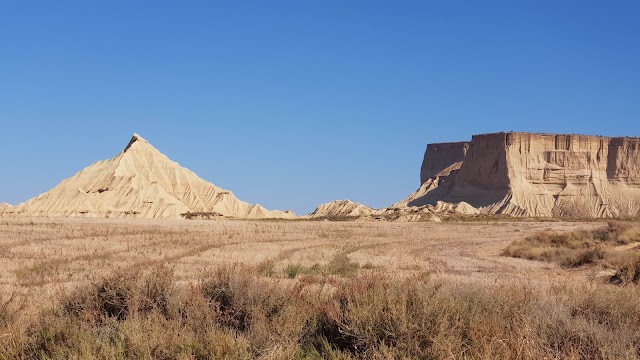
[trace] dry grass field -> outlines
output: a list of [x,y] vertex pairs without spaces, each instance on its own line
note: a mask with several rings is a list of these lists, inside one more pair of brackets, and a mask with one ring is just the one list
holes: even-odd
[[640,358],[640,296],[636,286],[614,286],[602,279],[607,266],[596,265],[567,267],[557,262],[544,262],[504,256],[505,248],[545,233],[586,233],[607,226],[601,222],[474,221],[443,223],[414,223],[299,221],[198,221],[75,219],[0,219],[0,358],[228,358],[299,359],[494,358]]
[[33,292],[39,298],[45,298],[99,278],[120,268],[141,267],[163,264],[172,267],[178,280],[186,282],[193,281],[221,264],[240,263],[261,268],[274,277],[290,277],[286,268],[326,265],[341,254],[363,267],[401,277],[423,273],[460,281],[485,282],[502,282],[550,280],[558,275],[556,267],[546,264],[501,257],[499,252],[515,240],[522,239],[543,230],[569,231],[598,225],[583,223],[514,222],[458,223],[384,223],[285,221],[204,221],[71,219],[50,220],[0,220],[0,288],[4,293],[19,292]]

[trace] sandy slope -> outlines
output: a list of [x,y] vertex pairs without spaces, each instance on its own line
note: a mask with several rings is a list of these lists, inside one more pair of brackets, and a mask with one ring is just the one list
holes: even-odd
[[295,218],[293,212],[270,211],[259,205],[254,205],[238,200],[232,192],[218,187],[200,178],[194,173],[171,160],[135,133],[126,148],[113,159],[98,162],[84,169],[47,192],[14,207],[5,207],[0,209],[4,215],[23,216],[87,217],[179,218],[182,214],[192,212],[210,212],[229,217],[248,218]]

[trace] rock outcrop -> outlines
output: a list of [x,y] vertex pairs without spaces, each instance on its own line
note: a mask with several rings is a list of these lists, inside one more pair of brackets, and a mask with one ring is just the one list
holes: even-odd
[[295,218],[295,214],[289,211],[270,211],[259,205],[254,205],[238,200],[232,192],[220,188],[200,178],[194,173],[171,160],[135,133],[126,148],[113,159],[98,162],[84,169],[72,177],[63,181],[51,190],[14,207],[0,208],[0,213],[6,216],[94,217],[179,218],[191,213],[221,215],[226,217],[245,218]]
[[353,217],[368,216],[374,214],[376,210],[365,205],[348,200],[337,200],[319,205],[314,212],[308,215],[309,218],[323,218],[346,217]]
[[606,217],[637,216],[640,212],[640,138],[612,138],[595,136],[522,133],[496,133],[473,136],[469,143],[430,144],[427,148],[421,172],[421,188],[393,207],[434,205],[439,201],[454,203],[466,202],[482,213],[548,217],[555,216]]
[[359,203],[353,202],[349,200],[338,200],[320,205],[315,211],[307,216],[307,218],[314,219],[355,219],[361,221],[386,221],[409,222],[440,222],[441,220],[437,215],[450,214],[475,214],[479,212],[476,209],[465,203],[453,204],[439,202],[435,205],[431,205],[408,207],[392,207],[380,209],[375,209]]

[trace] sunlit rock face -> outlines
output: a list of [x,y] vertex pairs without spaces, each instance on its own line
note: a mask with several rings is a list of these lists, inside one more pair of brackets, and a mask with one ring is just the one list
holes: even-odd
[[155,148],[141,136],[134,134],[125,149],[113,159],[98,162],[84,169],[47,192],[14,207],[0,207],[0,213],[6,216],[88,217],[180,218],[185,214],[194,213],[214,214],[226,217],[247,218],[295,218],[295,214],[288,211],[270,211],[259,205],[250,204],[237,199],[232,192],[218,187],[200,178],[196,174],[174,162]]
[[493,133],[473,136],[470,142],[428,145],[421,171],[421,187],[408,198],[393,206],[420,206],[441,201],[451,203],[466,202],[484,213],[523,216],[562,216],[613,217],[636,216],[640,211],[640,139],[627,137],[612,138],[596,136],[523,133]]

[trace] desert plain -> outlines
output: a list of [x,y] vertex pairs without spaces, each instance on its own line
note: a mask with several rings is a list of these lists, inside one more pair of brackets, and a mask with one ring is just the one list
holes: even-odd
[[572,263],[530,260],[506,251],[514,242],[547,241],[555,243],[566,234],[586,235],[622,225],[629,241],[608,248],[610,252],[637,252],[639,232],[632,221],[613,225],[601,220],[516,219],[507,217],[451,216],[438,223],[426,222],[287,220],[180,220],[162,219],[0,218],[0,358],[28,359],[32,358],[263,359],[406,359],[510,358],[539,359],[638,358],[640,350],[640,298],[634,278],[621,285],[609,281],[616,272],[582,249]]
[[265,275],[275,279],[291,280],[293,268],[328,265],[337,255],[345,255],[363,272],[378,272],[399,277],[426,275],[461,283],[526,283],[535,286],[594,275],[591,271],[563,273],[557,265],[501,256],[501,252],[512,242],[544,230],[569,231],[604,226],[602,222],[525,221],[486,220],[436,223],[417,222],[285,221],[235,220],[210,221],[105,219],[2,219],[0,223],[0,285],[3,293],[19,292],[47,304],[60,293],[101,278],[118,269],[137,267],[145,268],[160,264],[171,266],[179,282],[192,282],[221,265],[240,263],[265,269]]
[[165,264],[173,268],[178,281],[191,282],[222,264],[242,263],[251,266],[270,266],[271,278],[290,278],[287,269],[296,266],[326,265],[338,254],[344,254],[367,271],[383,272],[394,276],[405,277],[423,273],[460,282],[501,283],[528,283],[551,282],[567,278],[593,275],[589,272],[561,275],[558,266],[501,256],[501,251],[514,241],[544,230],[567,231],[595,227],[603,224],[591,222],[481,221],[450,223],[422,223],[299,221],[259,221],[243,220],[209,221],[98,219],[18,219],[0,221],[0,250],[1,284],[3,293],[19,292],[33,294],[48,304],[47,298],[104,276],[119,268],[142,267]]

